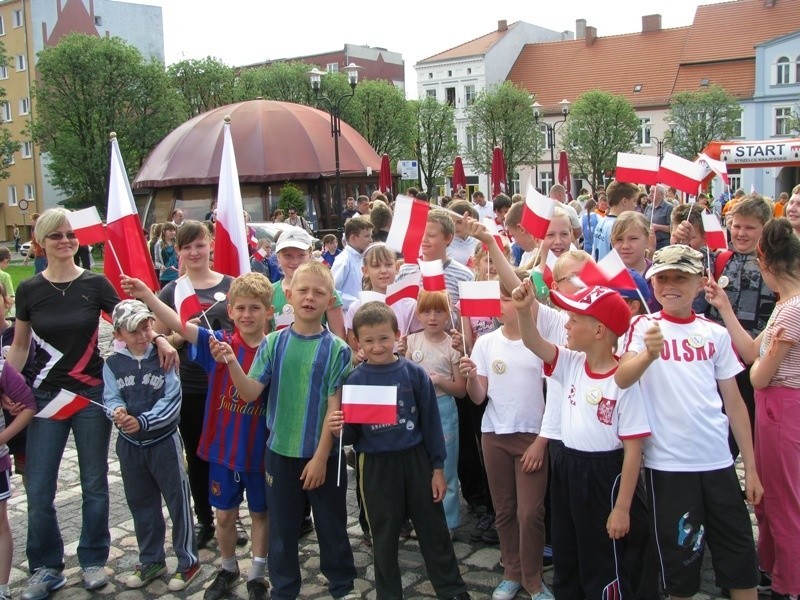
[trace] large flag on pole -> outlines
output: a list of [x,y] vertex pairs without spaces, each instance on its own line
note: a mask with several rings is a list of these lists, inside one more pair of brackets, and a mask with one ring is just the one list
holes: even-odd
[[127,297],[120,285],[120,273],[140,279],[152,290],[160,289],[151,258],[144,236],[142,226],[134,201],[127,174],[122,159],[115,133],[111,133],[111,151],[108,204],[106,214],[107,222],[106,233],[108,241],[104,263],[104,273],[121,297]]
[[223,147],[220,171],[217,202],[217,217],[215,229],[214,262],[214,271],[235,277],[250,272],[250,262],[248,250],[248,236],[246,231],[238,173],[230,128],[230,117],[226,115],[223,127]]

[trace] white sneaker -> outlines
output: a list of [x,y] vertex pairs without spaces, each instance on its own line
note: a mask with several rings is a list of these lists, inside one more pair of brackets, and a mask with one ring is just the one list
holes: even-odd
[[492,600],[513,600],[522,587],[521,583],[511,580],[502,580],[498,586],[495,589],[492,595]]
[[90,590],[95,590],[104,587],[108,582],[108,575],[106,574],[104,566],[92,566],[84,568],[83,573],[83,584],[85,589]]

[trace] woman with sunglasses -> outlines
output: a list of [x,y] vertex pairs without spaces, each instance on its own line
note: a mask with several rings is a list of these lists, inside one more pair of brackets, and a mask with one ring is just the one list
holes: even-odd
[[[63,389],[102,404],[102,360],[98,348],[98,327],[101,310],[110,314],[120,299],[106,277],[78,267],[73,260],[80,242],[69,223],[67,210],[55,208],[43,213],[36,224],[35,235],[41,242],[48,262],[44,271],[20,283],[17,292],[17,315],[14,340],[6,358],[18,371],[26,361],[32,336],[37,340],[33,390],[39,411]],[[83,571],[83,586],[89,590],[104,587],[109,580],[104,568],[108,558],[110,542],[109,525],[108,457],[111,423],[100,406],[90,404],[65,420],[33,419],[27,430],[27,486],[28,508],[27,557],[32,576],[22,596],[23,600],[36,600],[65,585],[64,566],[64,544],[56,516],[54,501],[60,464],[70,431],[73,435],[78,456],[82,497],[82,526],[76,554]],[[155,341],[168,350],[169,345],[163,337]]]

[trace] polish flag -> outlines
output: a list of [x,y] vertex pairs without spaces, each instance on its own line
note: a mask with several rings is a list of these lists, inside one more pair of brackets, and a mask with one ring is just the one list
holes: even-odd
[[386,303],[386,295],[370,290],[363,290],[358,293],[358,298],[362,305],[371,302],[377,302]]
[[249,248],[253,249],[253,250],[257,249],[259,245],[259,241],[257,237],[255,235],[251,235],[249,238],[248,243]]
[[531,183],[529,183],[526,197],[520,224],[529,234],[536,238],[541,239],[545,237],[556,206],[558,202],[537,192]]
[[500,291],[500,283],[496,280],[488,281],[475,281],[459,282],[459,305],[461,316],[466,317],[497,317],[501,316]]
[[[504,250],[504,245],[502,236],[495,221],[492,217],[484,217],[482,223],[486,228],[487,232],[491,234],[502,253]],[[486,244],[481,244],[484,251],[488,252],[488,248]]]
[[247,241],[249,237],[245,226],[238,172],[230,129],[230,121],[227,117],[223,127],[223,146],[219,180],[217,204],[217,218],[215,228],[214,261],[214,270],[220,273],[236,277],[250,272],[250,267]]
[[542,275],[545,282],[549,288],[552,284],[553,280],[553,273],[557,259],[557,256],[551,251],[553,250],[548,250],[548,252],[544,266],[544,269]]
[[580,274],[579,279],[589,286],[596,285],[617,289],[632,290],[637,290],[637,286],[630,273],[615,249],[612,249],[597,263],[591,260],[586,261]]
[[419,261],[419,266],[422,277],[422,286],[425,291],[445,291],[446,287],[443,268],[443,261],[440,259],[432,261]]
[[659,157],[628,153],[618,152],[615,174],[616,181],[638,184],[653,185],[658,183],[659,165]]
[[106,242],[107,240],[104,226],[96,207],[92,206],[87,208],[68,213],[68,220],[81,245],[89,245]]
[[402,253],[405,262],[413,264],[418,261],[420,248],[426,225],[430,204],[401,195],[396,198],[393,218],[385,244],[394,251]]
[[394,305],[395,303],[404,298],[417,299],[421,282],[421,272],[415,272],[387,286],[385,302],[390,306]]
[[341,407],[344,414],[345,423],[362,424],[394,424],[398,423],[397,406],[397,386],[349,385],[343,385],[342,390],[342,396]]
[[106,212],[107,220],[106,232],[109,251],[106,255],[104,263],[104,273],[121,298],[127,297],[120,285],[120,273],[140,279],[152,290],[160,289],[151,257],[144,236],[141,222],[136,208],[116,137],[112,133],[108,204]]
[[688,194],[696,194],[703,179],[705,171],[705,166],[685,159],[676,155],[667,152],[662,160],[658,175],[660,182],[667,186],[671,186]]
[[727,166],[725,162],[716,160],[711,158],[705,153],[701,153],[695,161],[700,164],[704,164],[705,170],[703,179],[709,176],[711,172],[722,178],[725,184],[729,186],[729,178],[727,172]]
[[91,401],[87,398],[63,389],[41,410],[35,416],[39,418],[57,420],[66,420],[76,413],[89,405]]
[[701,215],[703,227],[705,232],[705,238],[707,247],[711,249],[727,249],[728,246],[725,232],[716,216],[713,214],[703,212]]
[[184,327],[188,321],[202,311],[202,305],[187,275],[177,279],[174,291],[174,305]]
[[267,259],[267,252],[265,248],[259,248],[254,252],[253,257],[257,260],[259,260],[263,261],[266,257]]

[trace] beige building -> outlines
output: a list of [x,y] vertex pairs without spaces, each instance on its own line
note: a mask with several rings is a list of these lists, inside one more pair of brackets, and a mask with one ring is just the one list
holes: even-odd
[[99,36],[118,36],[137,47],[146,58],[154,57],[163,61],[163,25],[160,7],[127,3],[114,0],[0,0],[0,41],[4,45],[7,63],[0,67],[0,85],[5,91],[5,99],[0,105],[0,119],[22,147],[10,158],[9,177],[0,181],[0,239],[12,240],[14,225],[20,226],[23,241],[30,238],[30,214],[58,205],[65,197],[48,183],[46,163],[27,131],[35,115],[35,104],[31,91],[36,78],[36,54],[46,47],[55,45],[62,36],[75,32]]

